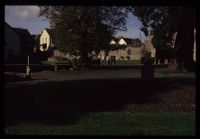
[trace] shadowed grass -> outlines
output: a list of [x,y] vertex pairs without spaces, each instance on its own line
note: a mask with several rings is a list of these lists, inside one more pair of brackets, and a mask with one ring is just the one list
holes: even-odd
[[[30,85],[11,87],[6,87],[5,92],[5,110],[6,134],[72,134],[79,135],[77,134],[110,135],[194,135],[194,112],[183,113],[185,109],[177,113],[170,113],[177,111],[172,107],[169,113],[156,113],[164,108],[159,105],[163,101],[160,97],[161,94],[169,94],[174,90],[179,90],[175,92],[177,98],[175,103],[189,103],[193,104],[193,96],[194,92],[187,92],[181,91],[182,87],[194,87],[195,83],[194,79],[174,78],[161,78],[150,81],[146,81],[138,78],[110,79],[92,79],[84,80],[62,81],[51,81]],[[148,107],[148,112],[144,109],[136,110],[141,107],[134,107],[133,113],[128,113],[125,111],[125,107],[130,104],[143,105],[153,105],[153,107]],[[170,95],[166,95],[167,99],[172,100]],[[152,108],[155,113],[148,113]],[[186,95],[192,97],[183,97]]]
[[40,123],[29,123],[25,122],[6,128],[6,134],[17,134],[22,135],[26,134],[39,135],[195,135],[195,119],[194,113],[142,113],[108,112],[99,112],[97,113],[89,113],[82,116],[79,122],[75,124],[71,125],[66,124],[64,125],[55,125]]

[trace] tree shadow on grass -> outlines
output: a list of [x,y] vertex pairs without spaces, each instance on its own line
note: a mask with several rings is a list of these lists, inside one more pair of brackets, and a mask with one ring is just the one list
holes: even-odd
[[159,94],[170,90],[176,88],[181,85],[192,85],[195,83],[190,80],[176,79],[171,78],[167,79],[163,78],[155,79],[151,81],[147,81],[137,78],[133,78],[129,79],[126,78],[122,79],[95,79],[68,81],[52,82],[44,82],[29,86],[7,87],[5,90],[5,119],[6,125],[12,125],[22,121],[46,123],[51,124],[72,124],[78,122],[81,116],[87,113],[92,112],[119,111],[123,111],[124,107],[129,104],[143,104],[160,103]]

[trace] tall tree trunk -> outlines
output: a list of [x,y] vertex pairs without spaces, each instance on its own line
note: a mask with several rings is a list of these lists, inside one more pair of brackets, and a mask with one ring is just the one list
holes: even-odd
[[175,49],[176,53],[174,57],[171,61],[169,65],[169,69],[173,71],[183,71],[184,69],[192,71],[194,71],[195,67],[194,69],[193,51],[194,47],[194,36],[195,18],[195,9],[191,8],[183,8],[182,11],[181,17],[178,18],[180,19],[177,31],[177,34],[175,42]]
[[185,69],[193,71],[194,69],[193,51],[194,47],[194,36],[195,18],[195,9],[193,8],[184,8],[182,20],[179,30],[180,38],[181,45],[183,50],[182,51],[182,56],[184,64],[184,67]]
[[91,62],[89,56],[88,57],[88,52],[84,50],[83,50],[81,54],[81,55],[80,59],[81,58],[80,62],[81,66],[80,64],[81,68],[82,70],[83,68],[83,70],[87,68],[89,66],[90,66],[91,63],[89,62]]

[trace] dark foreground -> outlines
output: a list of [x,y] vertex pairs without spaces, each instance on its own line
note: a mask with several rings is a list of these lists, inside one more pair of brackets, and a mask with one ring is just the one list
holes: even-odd
[[130,135],[128,134],[139,135],[193,135],[195,130],[195,79],[193,78],[188,78],[172,76],[171,78],[159,77],[152,81],[146,81],[139,78],[91,79],[80,79],[64,81],[55,80],[44,82],[39,82],[31,85],[27,84],[23,84],[14,86],[6,86],[5,93],[5,111],[6,133],[9,134],[88,134],[110,134],[114,135],[120,134]]
[[75,122],[71,122],[60,124],[52,124],[40,122],[31,122],[29,121],[25,122],[21,122],[18,124],[11,126],[6,127],[6,133],[12,135],[71,135],[180,135],[178,136],[185,135],[195,135],[195,114],[191,112],[187,113],[144,113],[146,112],[140,113],[118,112],[97,112],[95,113],[87,113],[80,116],[79,120]]

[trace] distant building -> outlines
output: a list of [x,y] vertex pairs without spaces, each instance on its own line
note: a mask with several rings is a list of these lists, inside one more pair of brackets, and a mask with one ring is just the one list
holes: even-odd
[[20,37],[14,30],[10,25],[5,22],[4,26],[5,40],[5,45],[4,43],[5,51],[5,59],[6,61],[8,57],[11,56],[15,56],[20,54]]
[[23,55],[24,56],[33,54],[34,46],[34,44],[35,42],[30,33],[27,29],[17,28],[13,28],[13,29],[20,37],[20,55]]
[[116,47],[124,46],[125,47],[114,50],[110,50],[108,54],[106,55],[105,51],[101,51],[98,56],[99,59],[103,60],[107,58],[110,60],[141,60],[141,49],[142,43],[139,39],[135,39],[127,38],[121,36],[119,37],[113,37],[110,42],[110,43],[108,44],[113,45]]
[[152,31],[149,31],[147,38],[147,40],[145,41],[143,46],[141,47],[143,52],[142,54],[143,56],[141,57],[144,57],[145,52],[149,53],[153,59],[154,58],[156,57],[156,50],[153,45],[152,43],[153,33]]
[[53,40],[54,36],[53,29],[49,29],[47,28],[43,30],[40,37],[40,51],[45,51],[52,50],[54,47]]

